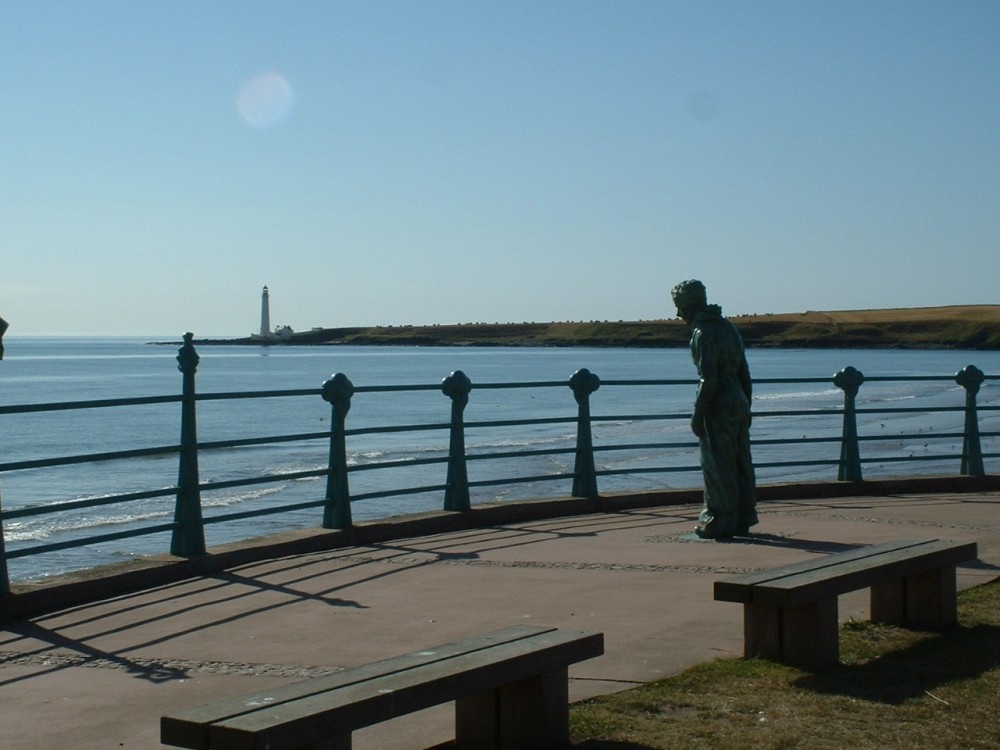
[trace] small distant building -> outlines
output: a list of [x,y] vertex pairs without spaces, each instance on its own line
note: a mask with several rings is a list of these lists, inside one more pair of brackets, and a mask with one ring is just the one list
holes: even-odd
[[261,298],[261,316],[259,333],[250,333],[251,340],[263,343],[278,343],[290,339],[294,332],[290,325],[278,326],[272,331],[270,327],[269,294],[269,290],[266,284],[263,288]]

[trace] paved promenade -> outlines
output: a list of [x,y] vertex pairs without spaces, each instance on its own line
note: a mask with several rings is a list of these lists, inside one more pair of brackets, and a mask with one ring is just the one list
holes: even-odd
[[[712,581],[728,575],[785,564],[857,546],[901,538],[924,537],[977,541],[981,560],[959,569],[960,589],[986,582],[1000,575],[1000,493],[975,493],[772,501],[760,503],[761,522],[753,538],[725,543],[697,540],[691,533],[698,508],[690,504],[523,522],[285,557],[0,625],[0,748],[11,750],[54,748],[92,750],[160,748],[157,723],[164,713],[332,671],[513,624],[530,623],[605,632],[606,655],[571,668],[571,699],[626,689],[716,657],[740,655],[742,648],[740,605],[712,601]],[[451,711],[442,707],[355,734],[355,748],[412,749],[449,738]],[[866,615],[866,593],[840,597],[841,619]]]

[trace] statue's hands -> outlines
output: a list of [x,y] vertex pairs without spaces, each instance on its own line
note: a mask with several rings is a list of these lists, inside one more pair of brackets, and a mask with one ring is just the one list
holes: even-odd
[[703,437],[704,431],[704,419],[702,415],[698,413],[695,413],[692,418],[691,423],[691,431],[699,438]]

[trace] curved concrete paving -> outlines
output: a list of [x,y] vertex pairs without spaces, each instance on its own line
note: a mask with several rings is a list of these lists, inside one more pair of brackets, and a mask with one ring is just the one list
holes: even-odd
[[[165,713],[441,643],[523,621],[605,632],[606,655],[571,668],[571,699],[620,690],[673,673],[705,660],[742,653],[742,614],[739,606],[712,600],[712,581],[727,575],[790,563],[855,546],[906,537],[930,537],[977,541],[980,560],[959,570],[960,589],[993,580],[1000,570],[1000,494],[972,493],[774,501],[760,504],[761,522],[753,538],[725,543],[697,540],[691,533],[698,508],[687,504],[524,522],[299,555],[253,564],[4,625],[0,638],[0,747],[12,750],[63,747],[87,750],[159,748],[158,718]],[[355,734],[355,747],[391,750],[428,746],[451,736],[451,712],[444,706]],[[840,618],[866,616],[867,595],[862,592],[841,597]]]

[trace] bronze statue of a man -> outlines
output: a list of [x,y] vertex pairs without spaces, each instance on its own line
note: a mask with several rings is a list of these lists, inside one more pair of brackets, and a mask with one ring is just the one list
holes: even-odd
[[722,316],[720,306],[707,304],[705,285],[696,280],[688,280],[673,287],[672,297],[680,317],[692,326],[691,352],[700,379],[690,428],[699,439],[700,459],[704,477],[704,501],[696,532],[702,538],[723,538],[745,534],[757,523],[755,477],[750,448],[749,431],[751,420],[750,406],[752,386],[741,335],[733,324]]

